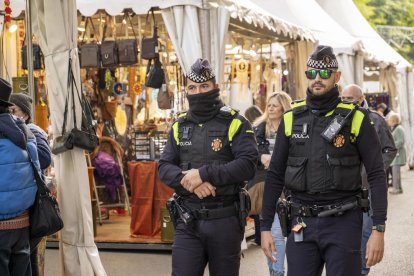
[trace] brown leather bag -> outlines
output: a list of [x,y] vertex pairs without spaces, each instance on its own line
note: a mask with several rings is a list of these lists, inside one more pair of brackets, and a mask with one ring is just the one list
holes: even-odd
[[151,12],[153,24],[153,32],[152,37],[147,37],[142,39],[141,48],[141,58],[144,59],[154,59],[159,57],[158,48],[158,41],[157,28],[153,8],[152,8],[148,11],[146,19],[146,26],[150,26],[149,20],[149,15]]
[[[92,43],[85,43],[79,47],[80,57],[80,67],[83,68],[94,67],[99,68],[101,63],[100,56],[100,45],[98,45],[96,40],[96,42]],[[92,26],[93,31],[93,35],[95,38],[96,34],[95,28],[94,26],[91,18],[87,16],[85,24],[85,31],[83,35],[82,42],[84,42],[86,32],[90,21],[90,26]]]
[[[124,19],[124,21],[128,19],[132,28],[132,31],[134,35],[134,39],[127,39],[117,40],[118,56],[118,60],[120,65],[132,65],[138,63],[138,54],[137,39],[130,16],[127,12],[125,12]],[[122,24],[123,27],[126,24]],[[122,32],[122,27],[121,29],[121,34]]]
[[251,209],[249,213],[249,215],[257,215],[261,214],[262,208],[262,203],[263,199],[264,189],[265,182],[262,181],[257,183],[252,187],[248,190],[249,196],[250,194],[251,204]]
[[173,91],[170,91],[169,86],[168,72],[164,72],[165,78],[164,77],[164,82],[158,92],[157,99],[158,107],[163,110],[167,109],[171,109],[173,105],[174,96]]
[[105,25],[104,28],[103,33],[103,37],[102,42],[100,48],[100,54],[102,63],[102,67],[114,67],[118,65],[118,49],[117,44],[115,40],[105,40],[106,30],[108,26],[109,25]]

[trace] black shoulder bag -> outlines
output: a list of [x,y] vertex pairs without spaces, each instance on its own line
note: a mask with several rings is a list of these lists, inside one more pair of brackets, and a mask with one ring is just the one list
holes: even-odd
[[157,58],[159,57],[158,48],[158,40],[157,29],[154,12],[153,8],[151,8],[148,12],[146,18],[146,26],[150,25],[148,18],[149,18],[149,14],[151,13],[154,27],[153,28],[153,32],[152,37],[146,37],[142,39],[141,46],[141,58],[144,59],[152,59]]
[[42,237],[51,235],[61,230],[64,226],[57,200],[55,198],[50,192],[45,183],[43,179],[40,175],[31,157],[28,148],[27,150],[28,154],[32,167],[37,186],[37,191],[34,203],[30,210],[30,214],[29,218],[30,224],[30,239],[32,240],[42,238]]
[[[70,132],[66,132],[66,127],[68,107],[68,99],[70,95],[68,94],[65,101],[65,107],[63,124],[62,129],[62,135],[56,138],[55,138],[52,149],[52,153],[56,155],[72,149],[76,147],[92,152],[100,142],[97,136],[94,128],[92,124],[92,119],[90,118],[92,111],[85,112],[85,109],[90,108],[89,104],[87,104],[87,100],[83,97],[81,99],[74,77],[72,69],[71,58],[69,64],[68,88],[68,92],[71,91],[72,101],[72,106],[74,122],[74,128]],[[77,129],[74,95],[74,88],[76,88],[78,98],[81,105],[82,113],[82,121],[83,129]]]

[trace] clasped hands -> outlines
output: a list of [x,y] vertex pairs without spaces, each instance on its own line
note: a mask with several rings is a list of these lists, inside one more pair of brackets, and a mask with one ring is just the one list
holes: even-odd
[[211,183],[207,182],[203,182],[200,176],[198,169],[190,169],[192,170],[183,171],[184,176],[180,182],[183,187],[188,191],[192,193],[194,193],[201,199],[202,199],[211,195],[212,197],[216,196],[215,188]]

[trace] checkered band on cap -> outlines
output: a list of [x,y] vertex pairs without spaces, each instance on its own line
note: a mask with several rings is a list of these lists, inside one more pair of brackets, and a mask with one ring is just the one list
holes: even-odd
[[312,68],[319,69],[337,69],[338,67],[338,63],[332,47],[324,45],[318,45],[307,61],[307,66]]
[[199,83],[201,83],[206,82],[216,77],[215,76],[214,73],[207,59],[198,59],[191,67],[191,69],[187,76],[187,78],[194,82]]
[[338,67],[338,63],[336,59],[331,59],[330,63],[327,63],[323,60],[315,60],[311,58],[309,58],[307,64],[307,66],[312,68],[319,69],[337,69]]

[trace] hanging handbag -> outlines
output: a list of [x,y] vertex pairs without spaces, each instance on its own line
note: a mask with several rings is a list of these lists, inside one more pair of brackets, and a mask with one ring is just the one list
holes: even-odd
[[168,76],[168,72],[164,72],[165,77],[164,78],[164,82],[158,92],[157,98],[157,102],[159,109],[165,110],[166,109],[171,109],[173,104],[174,96],[173,92],[170,89]]
[[63,221],[60,214],[60,211],[57,200],[55,198],[50,192],[45,183],[43,179],[40,175],[30,155],[30,151],[27,150],[32,167],[37,186],[37,190],[34,203],[30,210],[30,214],[29,218],[30,224],[30,240],[37,239],[54,234],[60,230],[64,227]]
[[[100,56],[100,45],[99,45],[95,42],[93,43],[86,43],[82,45],[79,47],[80,57],[80,67],[82,68],[95,67],[99,68],[101,63]],[[83,33],[82,44],[84,41],[85,35],[87,31],[89,25],[88,22],[92,26],[94,38],[96,35],[96,33],[94,25],[92,19],[89,17],[86,18],[85,28],[84,35]]]
[[[105,40],[106,31],[108,27],[107,23],[104,27],[103,33],[103,37],[102,42],[100,48],[100,54],[102,63],[102,67],[114,67],[118,65],[118,51],[117,44],[115,40]],[[111,29],[112,27],[113,26],[109,26]]]
[[[161,88],[162,85],[165,81],[165,76],[164,71],[162,67],[162,65],[158,58],[156,58],[153,60],[151,59],[148,63],[147,68],[147,72],[145,85],[146,87],[157,88]],[[154,61],[153,65],[152,61]]]
[[149,20],[148,22],[150,12],[152,16],[153,28],[153,32],[152,37],[143,38],[141,44],[141,58],[144,59],[152,59],[157,58],[159,57],[158,48],[158,40],[157,29],[154,12],[153,8],[151,8],[148,12],[146,18],[146,26],[150,26]]
[[[134,35],[134,39],[127,39],[117,40],[118,56],[118,60],[120,65],[132,65],[138,63],[138,54],[137,39],[133,26],[130,16],[128,12],[126,12],[125,11],[124,20],[128,19],[132,29],[132,31]],[[126,24],[122,24],[123,27]],[[122,27],[121,29],[121,34],[122,32]]]
[[[35,43],[32,44],[33,58],[33,69],[36,70],[42,69],[43,59],[43,55],[41,51],[41,49],[39,45]],[[25,33],[23,44],[21,50],[22,69],[26,70],[28,69],[27,60],[27,50],[26,39],[26,35]]]
[[[72,69],[72,63],[70,58],[69,65],[68,88],[68,94],[65,101],[65,107],[63,124],[62,129],[62,135],[56,138],[55,138],[52,149],[52,153],[56,155],[72,149],[76,147],[89,151],[93,151],[99,143],[99,140],[97,136],[94,128],[92,124],[92,114],[93,114],[91,110],[85,111],[85,109],[90,109],[90,106],[85,97],[81,98],[75,80]],[[66,125],[67,119],[69,91],[71,91],[72,101],[72,107],[74,122],[74,128],[70,132],[66,132]],[[76,90],[79,101],[81,105],[82,113],[82,129],[78,129],[76,119],[75,104],[74,97],[75,99],[74,87]]]

